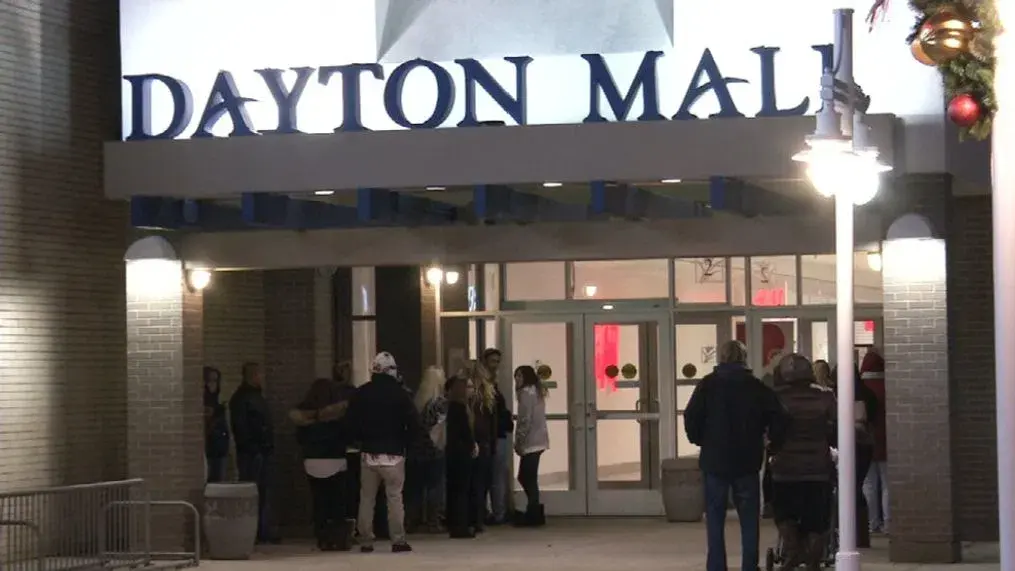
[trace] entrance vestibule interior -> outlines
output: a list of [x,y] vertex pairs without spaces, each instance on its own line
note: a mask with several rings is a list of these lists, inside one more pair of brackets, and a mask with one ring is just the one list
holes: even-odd
[[[669,457],[697,457],[697,449],[684,436],[682,413],[697,382],[714,368],[720,343],[735,338],[747,343],[751,366],[761,378],[770,371],[774,356],[795,351],[812,358],[828,360],[835,342],[835,255],[788,255],[784,256],[478,264],[454,268],[464,278],[453,284],[434,284],[440,291],[438,361],[452,372],[490,346],[504,351],[501,390],[512,401],[511,372],[520,365],[532,365],[549,388],[547,407],[551,449],[542,456],[539,478],[548,512],[561,515],[657,515],[663,512],[660,489],[660,462]],[[855,253],[856,353],[880,343],[882,290],[879,260],[864,251]]]

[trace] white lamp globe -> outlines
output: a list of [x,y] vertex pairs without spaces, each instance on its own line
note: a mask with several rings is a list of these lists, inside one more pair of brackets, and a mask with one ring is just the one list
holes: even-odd
[[430,267],[426,273],[426,279],[428,283],[432,286],[436,286],[442,283],[444,277],[444,273],[442,269],[438,267]]

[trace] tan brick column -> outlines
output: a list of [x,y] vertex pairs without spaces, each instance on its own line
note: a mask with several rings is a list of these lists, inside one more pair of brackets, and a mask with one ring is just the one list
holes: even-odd
[[[200,508],[204,481],[204,458],[201,369],[202,365],[202,295],[189,290],[185,282],[184,266],[166,240],[160,237],[148,237],[135,242],[128,250],[126,257],[126,284],[128,447],[128,475],[133,478],[143,478],[153,499],[190,501]],[[192,519],[184,516],[178,508],[153,508],[155,550],[180,549],[192,539]]]

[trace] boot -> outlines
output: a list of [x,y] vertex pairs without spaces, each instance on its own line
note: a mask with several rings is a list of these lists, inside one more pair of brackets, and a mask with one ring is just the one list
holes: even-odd
[[865,502],[857,506],[856,515],[856,535],[858,548],[871,548],[870,537],[870,530],[868,520],[868,509]]
[[803,558],[802,548],[796,524],[791,521],[777,523],[782,548],[781,551],[781,558],[782,562],[779,568],[783,571],[788,571],[794,569],[802,562]]
[[341,551],[350,551],[354,542],[354,537],[355,520],[350,519],[346,519],[338,522],[335,527],[333,543],[332,543],[334,550]]
[[821,571],[826,543],[825,534],[810,533],[805,540],[805,552],[804,561],[807,571]]
[[546,525],[545,509],[543,504],[539,504],[536,509],[535,526],[540,527]]

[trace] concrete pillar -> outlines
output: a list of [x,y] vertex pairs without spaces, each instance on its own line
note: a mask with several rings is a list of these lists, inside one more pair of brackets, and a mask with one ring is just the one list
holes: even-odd
[[931,563],[951,563],[960,560],[960,545],[956,536],[952,475],[951,407],[948,352],[948,300],[945,241],[934,236],[928,219],[915,214],[907,214],[896,220],[889,229],[883,248],[883,265],[888,471],[890,498],[890,557],[893,562]]
[[[126,287],[128,446],[128,475],[132,478],[143,478],[153,500],[187,500],[200,507],[204,482],[203,420],[201,370],[203,358],[202,321],[203,302],[201,293],[191,291],[186,284],[185,268],[168,242],[162,237],[147,237],[134,243],[126,253]],[[192,519],[177,508],[157,508],[153,510],[156,550],[181,550],[193,539]]]

